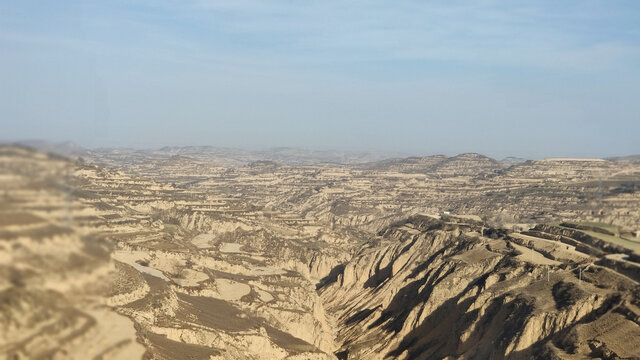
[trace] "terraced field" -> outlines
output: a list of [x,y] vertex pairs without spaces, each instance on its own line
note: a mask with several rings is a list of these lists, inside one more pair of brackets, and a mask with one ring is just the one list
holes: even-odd
[[[640,259],[637,245],[620,237],[639,223],[640,197],[629,184],[640,183],[640,165],[631,162],[563,160],[535,161],[509,166],[477,154],[394,160],[366,164],[294,166],[265,161],[224,168],[201,159],[140,153],[116,155],[96,152],[93,158],[75,161],[21,147],[0,147],[0,354],[0,358],[201,359],[287,359],[568,358],[638,358],[640,354],[633,344],[640,340]],[[601,188],[596,180],[604,170],[611,175]]]

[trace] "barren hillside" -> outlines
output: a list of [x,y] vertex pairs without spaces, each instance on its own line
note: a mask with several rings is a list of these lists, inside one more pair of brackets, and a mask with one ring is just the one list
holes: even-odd
[[0,150],[0,271],[5,275],[0,286],[0,354],[11,359],[85,358],[208,359],[262,359],[601,358],[639,358],[640,326],[640,245],[633,232],[640,221],[640,166],[630,161],[557,159],[525,162],[510,166],[474,153],[454,157],[414,158],[348,166],[326,164],[295,166],[261,160],[242,166],[228,167],[172,150],[170,155],[159,153],[85,154],[85,160],[74,161],[21,147],[5,146]]

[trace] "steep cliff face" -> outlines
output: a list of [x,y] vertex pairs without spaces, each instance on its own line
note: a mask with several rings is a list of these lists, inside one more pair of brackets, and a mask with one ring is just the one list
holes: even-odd
[[[423,216],[415,216],[402,223],[396,223],[380,233],[381,238],[364,248],[321,286],[320,293],[328,312],[335,315],[338,323],[339,359],[378,359],[393,358],[420,359],[458,357],[482,359],[491,358],[526,358],[530,356],[556,356],[589,355],[594,353],[590,346],[595,341],[620,356],[639,355],[640,349],[633,351],[607,337],[607,328],[597,334],[591,331],[589,340],[575,335],[571,341],[567,334],[588,326],[595,326],[603,316],[632,308],[638,303],[637,283],[608,269],[593,265],[578,278],[575,268],[596,259],[584,254],[572,260],[568,258],[553,260],[545,256],[540,241],[524,246],[515,238],[492,239],[481,236],[482,223],[462,223],[460,219],[447,222]],[[629,332],[636,341],[640,340],[640,328],[634,321],[616,319],[633,330]],[[607,286],[605,279],[613,280]]]

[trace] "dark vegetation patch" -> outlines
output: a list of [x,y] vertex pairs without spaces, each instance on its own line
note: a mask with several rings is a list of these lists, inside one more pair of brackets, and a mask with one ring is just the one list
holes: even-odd
[[197,296],[193,296],[179,293],[178,297],[181,301],[180,308],[176,313],[176,318],[181,319],[189,319],[189,313],[195,316],[195,323],[216,329],[227,331],[245,331],[256,327],[256,322],[248,318],[243,312],[227,302],[219,299]]
[[508,235],[508,231],[504,229],[489,228],[485,228],[484,230],[483,228],[482,234],[485,238],[486,237],[493,239],[497,239],[506,237]]
[[343,200],[337,200],[331,205],[331,209],[330,212],[338,216],[344,215],[348,214],[351,209],[351,207],[348,202],[349,201]]
[[637,183],[631,182],[629,183],[621,183],[616,187],[610,190],[611,195],[626,194],[632,194],[638,191],[640,191],[640,183]]
[[575,283],[562,281],[555,284],[552,289],[552,294],[556,304],[556,309],[564,309],[577,303],[577,301],[584,297],[585,295],[584,291],[579,288]]

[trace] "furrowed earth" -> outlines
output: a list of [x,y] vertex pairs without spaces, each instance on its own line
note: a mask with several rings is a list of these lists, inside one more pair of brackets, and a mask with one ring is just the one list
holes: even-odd
[[154,151],[86,151],[81,158],[60,156],[20,146],[0,146],[0,359],[569,359],[640,359],[640,162],[633,158],[603,159],[556,159],[502,162],[477,154],[337,163],[309,160],[294,152],[250,158],[203,148],[171,148]]

